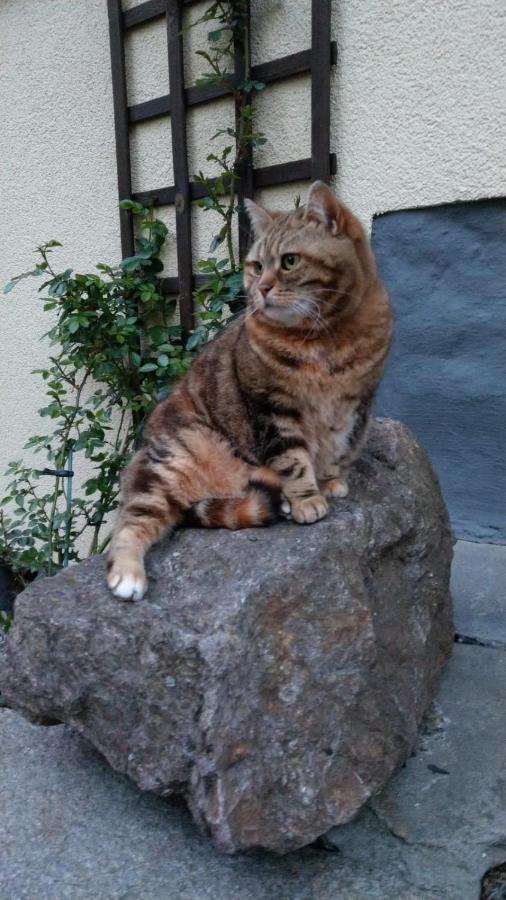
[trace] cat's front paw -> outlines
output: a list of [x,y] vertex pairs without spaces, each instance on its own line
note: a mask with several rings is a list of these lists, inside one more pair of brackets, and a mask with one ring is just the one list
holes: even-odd
[[343,498],[347,496],[349,492],[349,488],[346,479],[337,477],[338,478],[331,478],[324,481],[320,484],[322,495],[328,498]]
[[319,494],[315,494],[308,497],[301,498],[294,497],[290,498],[291,512],[291,516],[293,520],[300,524],[311,524],[323,518],[328,513],[328,506],[327,502],[323,496]]
[[117,597],[124,600],[135,601],[142,599],[147,589],[147,580],[143,564],[130,560],[126,563],[109,559],[106,581],[113,594]]

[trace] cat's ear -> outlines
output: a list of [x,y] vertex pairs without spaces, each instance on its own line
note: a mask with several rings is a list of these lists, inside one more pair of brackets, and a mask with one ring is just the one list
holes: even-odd
[[272,223],[274,216],[262,207],[258,205],[250,199],[246,198],[243,202],[251,224],[254,233],[255,239],[260,237],[263,233]]
[[345,218],[343,209],[334,194],[324,182],[320,181],[315,181],[311,186],[309,190],[306,207],[306,213],[307,217],[316,219],[322,222],[336,235],[343,232],[345,224]]

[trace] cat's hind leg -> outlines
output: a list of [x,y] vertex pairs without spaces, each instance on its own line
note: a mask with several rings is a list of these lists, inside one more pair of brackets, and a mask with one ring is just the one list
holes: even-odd
[[150,469],[142,451],[135,456],[125,474],[125,484],[122,503],[111,541],[107,564],[107,582],[114,595],[125,600],[140,600],[148,588],[144,564],[144,557],[147,549],[169,531],[176,527],[182,520],[186,511],[184,503],[172,494],[165,478]]

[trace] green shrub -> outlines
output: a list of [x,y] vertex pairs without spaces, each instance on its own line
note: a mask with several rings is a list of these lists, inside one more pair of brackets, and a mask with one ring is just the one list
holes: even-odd
[[[18,459],[8,465],[9,484],[0,515],[0,559],[11,568],[21,587],[37,573],[49,575],[62,566],[83,556],[76,543],[82,534],[89,536],[86,555],[103,551],[108,542],[107,519],[118,503],[119,475],[140,436],[144,419],[157,400],[165,395],[173,382],[191,365],[192,353],[183,346],[180,326],[173,322],[176,300],[160,292],[160,251],[167,234],[166,226],[141,205],[126,200],[122,205],[131,209],[139,223],[136,254],[115,267],[99,264],[95,273],[56,272],[51,255],[59,243],[53,240],[37,249],[39,260],[34,269],[12,279],[3,290],[8,293],[22,279],[31,276],[46,278],[37,291],[43,298],[44,308],[57,319],[47,334],[51,349],[48,367],[35,371],[43,379],[47,403],[38,413],[51,427],[30,438],[24,447],[44,457],[44,464],[37,470]],[[70,460],[77,475],[83,471],[83,457],[92,473],[80,485],[78,493],[71,497],[73,479],[66,476]]]

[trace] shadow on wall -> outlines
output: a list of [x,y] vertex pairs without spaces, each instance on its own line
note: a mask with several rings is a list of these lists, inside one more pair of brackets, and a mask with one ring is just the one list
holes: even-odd
[[506,544],[506,200],[496,199],[387,213],[374,218],[372,236],[379,269],[392,300],[397,322],[387,370],[376,400],[376,413],[401,419],[414,431],[430,455],[437,470],[458,538]]

